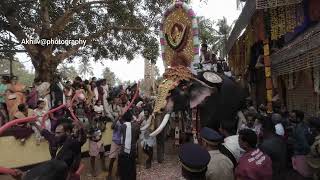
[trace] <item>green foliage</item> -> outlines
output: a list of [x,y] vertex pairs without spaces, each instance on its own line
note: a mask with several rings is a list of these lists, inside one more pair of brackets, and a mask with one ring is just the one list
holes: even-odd
[[[15,59],[13,62],[12,67],[13,71],[13,75],[17,76],[18,77],[20,82],[25,85],[30,86],[31,86],[34,80],[34,74],[27,71],[25,67],[22,63]],[[0,59],[0,74],[10,74],[10,61],[6,59]]]
[[223,19],[219,19],[217,23],[218,29],[218,30],[221,35],[218,42],[216,44],[217,49],[219,49],[221,53],[221,56],[224,57],[226,56],[226,52],[225,48],[227,40],[231,32],[231,26],[228,25],[226,17],[223,17]]
[[[55,68],[66,59],[70,62],[75,58],[84,58],[91,57],[95,60],[109,59],[114,60],[125,58],[131,61],[136,55],[141,54],[150,60],[154,60],[159,54],[159,49],[157,35],[162,14],[172,1],[170,0],[39,0],[30,0],[26,1],[16,0],[5,0],[0,2],[0,46],[25,49],[32,60],[34,66],[37,72],[46,63]],[[79,39],[86,40],[86,46],[78,45],[49,45],[19,44],[24,39],[55,39],[68,40]],[[8,40],[8,34],[14,34],[12,40]],[[0,53],[2,55],[8,58],[8,54]]]
[[74,66],[72,66],[68,67],[66,64],[62,64],[62,66],[58,67],[58,72],[62,79],[63,78],[65,80],[71,80],[75,79],[76,76],[78,76],[78,72],[76,70]]
[[113,86],[117,83],[115,82],[119,83],[119,80],[114,73],[115,72],[112,72],[107,66],[104,70],[102,75],[104,79],[105,78],[107,82],[107,84],[111,85],[109,86]]
[[198,18],[199,28],[199,34],[201,42],[202,43],[206,43],[211,50],[216,51],[215,45],[219,39],[219,35],[218,32],[214,29],[215,21],[208,19],[207,19],[204,17],[200,17]]
[[[220,54],[223,58],[226,54],[225,51],[225,47],[226,41],[228,38],[230,34],[231,30],[231,26],[229,26],[225,17],[222,18],[224,19],[220,19],[216,22],[209,19],[207,19],[203,17],[199,17],[198,20],[200,33],[199,34],[201,42],[204,43],[208,44],[209,50],[215,53],[220,50]],[[216,26],[218,30],[215,29],[215,25]]]
[[94,75],[92,66],[91,65],[89,61],[84,61],[80,64],[79,68],[79,72],[78,72],[80,76],[84,77],[88,76],[86,75],[92,76]]

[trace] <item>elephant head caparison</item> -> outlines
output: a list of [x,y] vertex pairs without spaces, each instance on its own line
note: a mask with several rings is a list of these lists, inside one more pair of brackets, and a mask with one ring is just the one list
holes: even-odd
[[243,106],[245,98],[245,94],[243,88],[233,80],[223,74],[218,74],[211,72],[204,72],[200,73],[196,76],[183,67],[178,68],[175,68],[166,70],[164,77],[165,80],[160,84],[158,94],[155,105],[153,120],[153,132],[149,135],[153,136],[157,136],[157,152],[158,161],[162,162],[164,157],[165,129],[166,125],[170,120],[170,116],[172,112],[190,111],[190,109],[197,107],[200,112],[200,121],[201,127],[209,127],[218,131],[222,123],[230,129],[234,129],[236,132],[237,126],[237,113]]

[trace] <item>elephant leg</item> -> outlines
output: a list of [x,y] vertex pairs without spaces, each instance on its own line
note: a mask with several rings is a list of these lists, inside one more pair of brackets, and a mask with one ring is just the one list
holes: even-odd
[[159,163],[162,163],[164,160],[164,156],[165,150],[164,152],[165,144],[165,133],[164,131],[162,132],[159,134],[158,133],[157,140],[157,159]]

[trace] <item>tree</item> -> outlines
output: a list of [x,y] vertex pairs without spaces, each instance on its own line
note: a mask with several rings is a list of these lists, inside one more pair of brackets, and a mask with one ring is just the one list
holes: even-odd
[[219,39],[216,44],[215,46],[220,50],[221,54],[222,57],[226,57],[227,53],[226,52],[226,46],[227,40],[229,37],[231,30],[231,26],[228,25],[226,17],[221,18],[223,19],[219,19],[217,23],[219,35]]
[[78,77],[78,72],[76,70],[74,66],[71,66],[69,67],[65,64],[61,64],[63,65],[58,68],[58,72],[61,77],[66,80],[73,80],[77,75]]
[[[34,74],[28,71],[23,64],[16,59],[13,62],[12,66],[13,74],[14,75],[18,77],[20,82],[25,85],[30,86],[31,86],[34,80]],[[10,74],[10,61],[6,59],[0,59],[0,74]]]
[[107,84],[108,84],[112,87],[117,83],[115,82],[120,80],[117,80],[117,79],[114,73],[115,72],[113,72],[107,67],[106,67],[103,72],[103,77],[107,80]]
[[[156,28],[158,29],[162,15],[165,9],[171,2],[171,0],[6,0],[0,2],[0,46],[11,50],[16,49],[26,50],[31,59],[36,72],[36,76],[45,81],[49,81],[57,69],[58,65],[67,59],[71,61],[76,57],[81,58],[93,57],[95,60],[108,59],[116,60],[120,58],[124,58],[131,60],[138,54],[143,54],[147,59],[151,60],[158,56],[159,50]],[[48,40],[77,40],[79,39],[86,41],[86,44],[64,43],[60,44],[44,43]],[[36,42],[29,42],[25,40],[40,40]],[[15,36],[10,40],[9,35]],[[2,53],[3,56],[9,56],[6,54]]]
[[198,17],[199,33],[199,37],[201,41],[201,43],[206,43],[211,51],[215,51],[217,50],[215,46],[216,43],[219,39],[217,31],[214,29],[215,21],[208,19],[204,18],[206,17],[200,16],[202,17]]
[[94,75],[92,66],[91,65],[89,61],[83,61],[80,66],[79,69],[79,74],[82,75],[84,76],[82,77],[88,76],[86,75],[92,76]]
[[115,85],[117,86],[122,84],[122,81],[117,77],[115,77]]
[[[224,57],[226,56],[225,48],[226,42],[229,36],[231,31],[231,27],[227,23],[227,19],[224,17],[216,22],[209,19],[207,19],[203,17],[199,17],[198,19],[199,25],[199,33],[200,39],[202,43],[206,43],[208,46],[210,51],[215,52],[220,51],[221,56]],[[217,30],[213,27],[217,26],[218,30]]]

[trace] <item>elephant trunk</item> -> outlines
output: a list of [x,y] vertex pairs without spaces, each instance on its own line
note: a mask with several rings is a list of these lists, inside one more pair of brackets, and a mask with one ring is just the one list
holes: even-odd
[[170,118],[170,113],[169,113],[165,114],[165,115],[162,121],[161,122],[161,123],[156,130],[151,133],[150,136],[155,137],[153,136],[157,136],[160,132],[161,133],[163,129],[164,129]]

